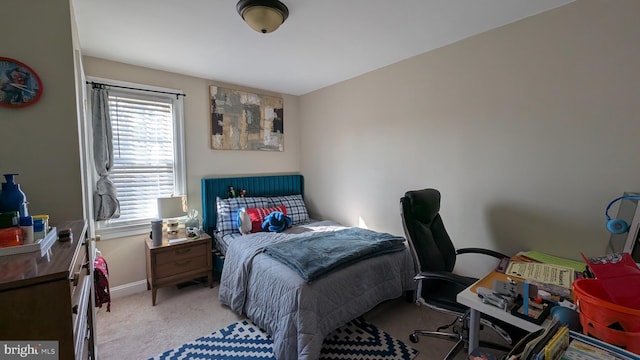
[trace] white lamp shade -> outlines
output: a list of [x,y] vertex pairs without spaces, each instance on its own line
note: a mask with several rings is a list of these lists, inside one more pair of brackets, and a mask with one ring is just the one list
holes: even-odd
[[158,217],[164,219],[177,218],[182,217],[187,215],[187,205],[186,196],[182,195],[178,196],[164,197],[157,198]]

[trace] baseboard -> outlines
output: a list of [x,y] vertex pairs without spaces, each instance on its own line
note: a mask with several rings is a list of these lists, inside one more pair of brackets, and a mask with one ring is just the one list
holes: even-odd
[[139,281],[133,282],[113,287],[110,288],[111,298],[117,298],[126,296],[142,292],[147,291],[147,284],[146,280],[141,280]]

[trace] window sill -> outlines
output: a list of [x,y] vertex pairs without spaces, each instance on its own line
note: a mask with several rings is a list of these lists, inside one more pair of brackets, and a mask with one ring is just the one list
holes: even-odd
[[96,229],[96,235],[99,235],[101,240],[117,239],[122,238],[143,235],[147,235],[151,232],[150,224],[142,224],[108,228]]

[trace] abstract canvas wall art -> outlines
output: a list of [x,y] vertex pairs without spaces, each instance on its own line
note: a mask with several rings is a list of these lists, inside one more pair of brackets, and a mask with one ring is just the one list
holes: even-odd
[[283,151],[284,132],[283,117],[283,98],[272,96],[255,94],[242,91],[224,88],[217,86],[210,86],[211,138],[211,148],[218,150],[246,150],[269,151]]

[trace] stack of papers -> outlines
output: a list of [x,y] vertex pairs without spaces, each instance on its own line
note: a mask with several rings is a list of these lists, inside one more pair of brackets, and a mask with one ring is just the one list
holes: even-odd
[[578,272],[583,272],[587,265],[583,262],[564,258],[551,255],[536,251],[529,251],[524,253],[524,256],[535,260],[539,262],[558,265],[572,268]]
[[544,263],[522,262],[510,262],[504,274],[543,283],[559,286],[570,289],[575,279],[575,269],[558,265]]

